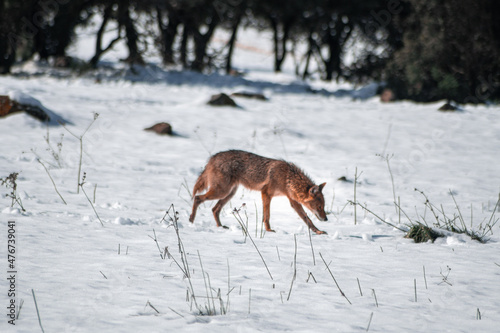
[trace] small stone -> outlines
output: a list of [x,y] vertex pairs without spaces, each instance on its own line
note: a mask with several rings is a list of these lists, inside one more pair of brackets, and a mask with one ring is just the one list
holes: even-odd
[[457,109],[458,108],[454,106],[448,102],[446,103],[437,110],[441,111],[446,112],[456,111]]
[[219,94],[213,95],[208,103],[209,105],[216,106],[228,106],[237,107],[237,105],[232,98],[227,95],[228,94],[221,93]]
[[385,103],[394,101],[395,99],[396,101],[396,96],[392,89],[386,88],[385,88],[380,95],[380,98],[381,102],[385,102]]
[[144,129],[147,131],[152,131],[158,134],[163,135],[171,135],[173,134],[172,127],[169,123],[163,122],[155,124],[151,127]]

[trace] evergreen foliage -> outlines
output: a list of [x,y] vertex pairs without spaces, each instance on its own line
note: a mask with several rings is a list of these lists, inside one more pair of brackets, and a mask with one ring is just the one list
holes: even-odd
[[[305,79],[317,72],[320,78],[326,80],[345,79],[359,84],[373,80],[385,82],[399,97],[422,101],[445,99],[463,103],[481,103],[500,98],[500,8],[494,0],[364,0],[341,0],[337,1],[317,0],[143,0],[28,0],[24,1],[0,0],[0,74],[8,74],[14,63],[24,61],[36,55],[41,60],[55,59],[54,64],[68,65],[67,49],[76,38],[75,28],[95,23],[96,39],[94,56],[87,60],[90,67],[96,67],[101,57],[119,41],[124,41],[129,53],[124,61],[133,64],[143,64],[146,53],[155,50],[160,54],[165,65],[175,64],[198,72],[224,68],[227,73],[233,72],[231,60],[239,28],[245,26],[271,31],[273,37],[274,71],[280,71],[287,57],[293,57],[296,64],[296,73]],[[222,48],[216,49],[210,43],[216,29],[224,29],[230,32],[230,38]],[[103,35],[114,24],[116,37],[103,46]],[[304,54],[299,54],[295,46],[300,42],[307,46]],[[352,57],[353,44],[358,52]]]

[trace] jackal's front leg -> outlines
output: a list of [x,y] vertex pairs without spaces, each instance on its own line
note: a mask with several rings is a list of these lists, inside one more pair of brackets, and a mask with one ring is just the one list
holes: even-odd
[[272,197],[264,191],[261,192],[262,195],[263,207],[263,222],[267,231],[270,232],[275,232],[274,230],[270,228],[270,204]]
[[301,218],[311,230],[318,234],[326,234],[326,232],[317,229],[307,215],[302,206],[300,203],[290,198],[288,198],[291,204],[291,205]]

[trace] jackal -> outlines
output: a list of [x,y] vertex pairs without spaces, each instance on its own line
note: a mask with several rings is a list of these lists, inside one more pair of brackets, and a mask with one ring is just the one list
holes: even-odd
[[[238,150],[230,150],[228,151],[220,152],[212,156],[194,185],[193,192],[194,201],[191,215],[189,219],[193,223],[198,206],[205,201],[220,199],[212,209],[214,217],[218,227],[222,226],[219,217],[221,209],[235,194],[240,184],[249,189],[261,192],[263,204],[263,222],[267,231],[274,232],[270,226],[270,202],[273,197],[283,195],[288,198],[292,207],[311,230],[318,234],[327,234],[317,229],[307,215],[302,206],[307,207],[320,221],[328,221],[324,208],[324,199],[322,190],[326,183],[315,185],[311,179],[299,168],[295,164],[280,160],[263,157],[252,153]],[[209,188],[207,192],[201,196],[196,194]]]

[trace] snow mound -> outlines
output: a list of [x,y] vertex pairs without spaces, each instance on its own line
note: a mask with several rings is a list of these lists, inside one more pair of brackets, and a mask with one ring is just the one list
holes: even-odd
[[111,222],[117,225],[137,225],[142,224],[138,221],[135,221],[131,219],[122,217],[117,217]]

